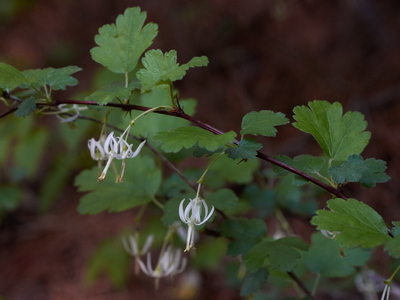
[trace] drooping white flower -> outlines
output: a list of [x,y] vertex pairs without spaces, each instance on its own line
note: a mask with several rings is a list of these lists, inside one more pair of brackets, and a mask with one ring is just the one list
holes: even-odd
[[[157,279],[164,277],[181,273],[185,268],[187,263],[186,258],[182,258],[182,253],[180,249],[173,251],[170,245],[165,249],[165,251],[161,253],[157,264],[155,269],[152,268],[151,259],[151,253],[147,253],[147,264],[143,263],[139,258],[138,261],[140,268],[146,275],[153,277]],[[156,284],[158,283],[156,280]]]
[[111,132],[105,140],[104,145],[104,151],[108,156],[108,160],[106,165],[104,169],[99,178],[99,182],[105,179],[108,170],[114,158],[116,159],[123,160],[121,174],[120,178],[120,182],[122,182],[125,166],[125,160],[128,158],[133,158],[137,156],[140,152],[146,142],[146,140],[143,141],[133,153],[132,149],[133,145],[128,143],[121,137],[117,137],[117,140],[114,136],[114,132]]
[[[56,116],[59,120],[60,118],[61,123],[66,123],[71,122],[78,118],[79,114],[80,114],[79,111],[89,109],[85,106],[81,107],[76,104],[73,104],[73,106],[68,108],[67,107],[66,108],[67,104],[61,104],[57,106],[60,111],[56,114]],[[66,117],[65,118],[60,115],[60,114],[67,113],[69,112],[71,112],[76,113],[72,116]]]
[[101,138],[99,141],[97,141],[93,138],[92,138],[88,140],[88,146],[92,159],[98,161],[104,160],[108,159],[108,154],[105,152],[104,147],[104,140],[103,142]]
[[[186,199],[182,200],[179,207],[179,214],[180,218],[184,223],[188,225],[187,244],[185,250],[185,252],[190,250],[194,245],[195,231],[195,227],[203,224],[211,217],[214,211],[214,205],[208,214],[208,207],[205,201],[197,196],[194,200],[189,198],[190,203],[183,210],[183,206]],[[204,207],[205,212],[203,221],[201,218],[202,207]]]
[[135,261],[135,275],[139,275],[140,272],[139,257],[147,253],[152,244],[154,236],[151,234],[147,237],[142,249],[140,250],[139,251],[138,242],[138,235],[136,232],[135,234],[130,236],[126,239],[122,238],[123,245],[125,249],[128,253],[134,257]]

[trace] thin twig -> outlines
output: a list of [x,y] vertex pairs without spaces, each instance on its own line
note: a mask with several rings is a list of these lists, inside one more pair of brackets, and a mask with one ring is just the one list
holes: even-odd
[[297,276],[292,272],[287,272],[287,273],[298,286],[310,299],[314,299],[315,300],[314,296],[313,296],[309,290]]
[[[304,178],[318,186],[324,189],[330,193],[338,197],[346,200],[348,199],[344,193],[339,190],[334,188],[315,178],[291,166],[277,160],[261,152],[257,151],[257,157],[261,159],[269,162],[285,169],[295,174]],[[176,107],[174,110],[170,111],[162,110],[157,110],[153,112],[155,113],[162,114],[180,118],[185,119],[198,126],[215,134],[223,134],[224,132],[217,129],[208,124],[196,119],[191,116],[186,114],[180,107]],[[98,103],[94,101],[86,101],[64,100],[57,100],[50,103],[42,104],[38,104],[39,107],[44,105],[51,106],[56,106],[60,104],[74,104],[87,105],[98,106]],[[121,109],[125,111],[137,110],[142,111],[146,111],[152,108],[138,105],[123,104],[115,103],[108,103],[103,106],[112,107],[116,107]],[[239,144],[239,140],[234,140],[235,144]]]

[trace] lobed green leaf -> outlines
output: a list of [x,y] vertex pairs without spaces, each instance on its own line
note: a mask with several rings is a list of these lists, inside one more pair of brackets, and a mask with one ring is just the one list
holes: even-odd
[[328,201],[327,205],[330,210],[317,210],[317,215],[312,218],[311,223],[317,226],[317,229],[335,232],[341,232],[334,238],[342,245],[350,247],[356,246],[373,247],[383,244],[390,239],[383,219],[376,211],[364,203],[351,198],[347,200],[337,198]]
[[257,150],[259,150],[263,147],[261,143],[257,143],[255,139],[247,138],[243,138],[240,142],[238,147],[234,147],[226,149],[225,153],[228,154],[228,157],[234,159],[234,160],[239,158],[244,159],[253,159],[255,158],[257,154]]
[[386,169],[386,162],[382,160],[377,160],[373,158],[367,159],[364,161],[360,155],[355,154],[349,156],[345,162],[338,166],[334,166],[330,167],[328,171],[333,180],[341,185],[345,182],[360,182],[363,187],[372,188],[378,183],[386,182],[391,178],[384,172]]
[[156,50],[151,50],[147,51],[142,59],[142,63],[145,68],[138,71],[136,75],[142,84],[142,93],[150,90],[161,81],[174,82],[172,81],[181,80],[185,76],[186,72],[189,68],[207,66],[208,64],[208,58],[204,56],[200,57],[195,57],[186,64],[180,65],[177,62],[177,53],[174,49],[164,54],[158,49]]
[[95,41],[98,46],[91,49],[91,53],[93,60],[101,64],[113,72],[118,73],[126,73],[132,71],[136,66],[142,53],[151,45],[158,32],[158,28],[157,24],[149,23],[143,27],[146,17],[146,12],[141,12],[139,7],[125,9],[124,15],[119,15],[116,20],[116,24],[106,25],[102,26],[99,30],[99,34],[95,36]]
[[334,240],[328,239],[318,232],[312,235],[312,244],[308,250],[302,254],[302,260],[306,267],[312,272],[316,274],[319,274],[325,277],[345,277],[351,275],[356,271],[355,266],[360,266],[364,265],[371,255],[371,251],[369,249],[359,248],[348,248],[346,247],[342,249],[344,256],[342,256],[339,244]]
[[38,69],[30,70],[26,70],[22,72],[29,81],[28,83],[24,83],[19,86],[22,88],[28,88],[32,85],[39,88],[45,85],[49,85],[52,90],[65,90],[67,86],[74,86],[78,84],[78,80],[70,75],[82,70],[82,69],[76,66],[68,66],[66,67],[56,69],[52,68]]
[[284,272],[288,272],[292,271],[297,267],[298,261],[301,257],[301,250],[305,251],[310,246],[301,239],[297,237],[285,237],[280,239],[271,241],[267,240],[262,241],[250,249],[243,258],[246,264],[246,268],[249,270],[256,270],[265,265],[266,265],[268,259],[272,269],[279,269]]
[[263,110],[259,112],[254,111],[247,114],[243,117],[241,126],[242,130],[240,132],[241,135],[249,134],[256,135],[270,136],[275,137],[277,131],[275,126],[283,125],[289,123],[289,121],[282,112],[275,113],[272,111],[267,110]]
[[362,114],[358,112],[348,112],[342,116],[343,112],[341,104],[337,102],[331,104],[326,101],[316,100],[308,103],[309,107],[303,106],[294,107],[294,118],[297,122],[293,123],[293,126],[302,131],[311,134],[322,148],[325,154],[333,160],[345,161],[350,154],[360,154],[369,142],[370,136],[370,132],[365,131],[367,124]]
[[30,96],[30,97],[23,101],[18,107],[14,114],[15,117],[24,117],[24,118],[32,113],[36,108],[36,101],[34,97],[32,96]]
[[78,80],[75,78],[71,76],[73,74],[77,72],[82,70],[82,69],[76,66],[68,66],[62,68],[54,69],[45,76],[45,83],[49,85],[50,86],[52,90],[65,90],[67,85],[68,86],[74,86],[78,84]]
[[386,244],[384,250],[387,251],[388,251],[389,255],[397,259],[399,259],[400,257],[400,235],[397,235]]
[[39,69],[31,69],[22,71],[22,72],[26,78],[27,78],[31,81],[30,84],[24,83],[19,87],[23,88],[31,88],[31,84],[39,88],[45,85],[46,84],[46,80],[45,79],[48,74],[54,70],[54,68],[49,67],[51,68]]
[[24,74],[17,69],[5,63],[0,63],[0,88],[12,90],[24,83],[28,84],[30,83],[28,79],[24,76]]

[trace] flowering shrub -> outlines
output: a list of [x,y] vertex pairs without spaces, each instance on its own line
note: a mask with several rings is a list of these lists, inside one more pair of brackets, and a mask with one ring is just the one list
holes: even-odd
[[[263,144],[256,140],[257,136],[276,137],[278,127],[288,124],[289,120],[283,113],[266,110],[246,114],[242,120],[239,140],[235,131],[223,132],[193,117],[195,103],[191,100],[180,99],[173,82],[182,79],[190,68],[205,67],[209,62],[206,56],[195,57],[185,64],[178,64],[176,51],[147,50],[158,33],[157,25],[152,23],[145,24],[146,14],[136,7],[127,9],[113,24],[101,27],[95,38],[96,46],[91,50],[92,58],[110,71],[120,75],[120,81],[111,83],[90,94],[82,101],[53,99],[52,90],[64,90],[79,83],[72,75],[82,69],[74,66],[20,71],[6,63],[0,63],[0,77],[1,99],[9,108],[1,117],[14,113],[15,117],[26,117],[30,115],[55,115],[64,123],[76,123],[79,130],[81,120],[102,124],[98,140],[94,136],[87,141],[88,151],[84,158],[97,161],[97,167],[83,171],[74,179],[77,190],[86,193],[81,199],[78,210],[82,214],[95,214],[105,211],[116,213],[136,207],[140,207],[134,232],[120,241],[125,249],[134,259],[136,274],[143,273],[156,279],[156,288],[161,277],[172,277],[183,272],[190,261],[188,254],[210,256],[218,256],[218,247],[209,251],[196,250],[195,243],[208,244],[207,235],[214,236],[226,246],[226,255],[235,258],[241,296],[263,295],[263,285],[271,279],[280,280],[284,290],[289,282],[295,285],[301,299],[312,299],[318,295],[319,282],[333,278],[351,278],[355,275],[354,284],[360,292],[365,293],[366,272],[362,272],[360,267],[367,268],[373,248],[382,247],[393,258],[400,258],[399,222],[393,222],[390,229],[376,211],[363,202],[346,196],[345,189],[347,182],[360,183],[361,187],[370,188],[389,180],[384,161],[360,156],[371,138],[364,116],[358,112],[343,112],[342,104],[316,100],[294,108],[294,127],[313,136],[322,151],[320,156],[302,155],[292,158],[285,155],[269,156],[262,152]],[[161,224],[166,228],[157,262],[153,268],[151,249],[155,237],[151,233],[143,244],[139,237],[142,213],[148,207],[162,211]],[[297,235],[285,219],[284,211],[309,218],[315,229],[309,244]],[[170,161],[183,161],[190,156],[207,161],[207,167],[201,171],[181,170]],[[391,285],[397,269],[391,277],[373,290],[374,295],[383,291],[382,298],[388,300]],[[266,221],[271,218],[278,220],[274,234],[267,234]],[[272,170],[259,171],[259,159],[272,163]],[[316,199],[322,197],[328,200],[325,208],[318,210]],[[173,171],[174,175],[164,179],[163,167]],[[116,165],[115,160],[122,160],[120,172]],[[321,188],[326,192],[321,196]],[[258,179],[253,181],[254,173]]]

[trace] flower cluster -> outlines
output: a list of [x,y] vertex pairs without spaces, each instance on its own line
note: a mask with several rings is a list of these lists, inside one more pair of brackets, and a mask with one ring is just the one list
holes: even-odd
[[99,182],[105,179],[108,170],[113,160],[114,159],[123,160],[122,164],[122,168],[121,175],[119,181],[122,183],[125,166],[125,162],[127,158],[133,158],[137,156],[146,142],[146,139],[141,143],[135,151],[132,150],[133,145],[128,143],[121,137],[114,138],[114,132],[112,132],[105,138],[101,136],[98,142],[93,138],[88,141],[88,146],[92,159],[98,161],[103,161],[107,160],[106,166],[103,171],[99,177]]
[[[179,207],[179,216],[182,221],[183,222],[188,225],[187,243],[186,245],[185,252],[190,250],[194,246],[195,232],[195,227],[204,224],[211,217],[214,211],[214,205],[208,214],[208,207],[206,203],[203,199],[199,198],[197,194],[196,199],[189,199],[189,203],[184,210],[183,206],[186,199],[182,200]],[[203,206],[205,211],[203,221],[201,218],[202,210]]]

